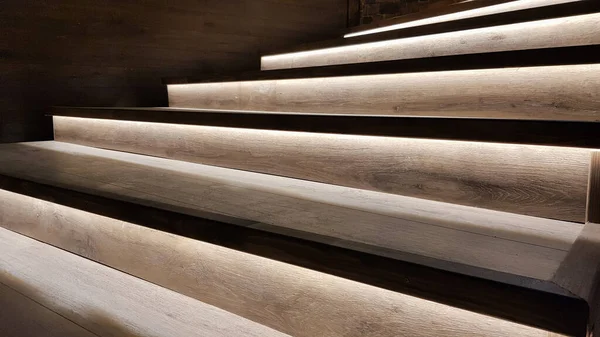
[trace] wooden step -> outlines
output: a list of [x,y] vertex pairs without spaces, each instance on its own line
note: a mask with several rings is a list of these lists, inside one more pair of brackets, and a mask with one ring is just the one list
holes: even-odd
[[503,14],[508,18],[507,12],[513,17],[520,12],[535,13],[544,7],[557,11],[556,7],[563,8],[567,6],[556,6],[558,5],[575,3],[580,1],[574,0],[523,0],[519,1],[509,0],[475,0],[471,1],[453,0],[446,0],[447,4],[438,2],[431,9],[427,8],[418,12],[384,20],[380,20],[371,24],[365,24],[350,28],[348,33],[343,36],[349,38],[390,31],[400,30],[413,27],[432,25],[447,22],[455,22],[468,19],[484,17],[489,21],[494,21],[493,15],[498,14]]
[[600,13],[588,14],[481,28],[406,38],[386,39],[373,42],[346,44],[311,50],[264,56],[261,59],[261,69],[266,70],[309,67],[342,64],[360,63],[454,55],[548,48],[575,46],[594,45],[600,44]]
[[83,145],[276,175],[445,202],[561,220],[585,222],[590,150],[581,148],[540,146],[411,138],[368,136],[344,134],[301,132],[175,124],[54,116],[55,140]]
[[333,77],[345,76],[374,75],[408,73],[455,70],[507,68],[566,65],[600,63],[600,45],[552,48],[485,53],[444,56],[427,57],[423,58],[338,65],[323,66],[306,68],[296,68],[261,71],[254,71],[238,72],[227,74],[180,77],[168,77],[162,79],[165,85],[174,84],[267,80]]
[[[462,31],[490,27],[553,19],[595,13],[600,12],[600,5],[597,1],[591,0],[577,1],[522,10],[488,15],[445,22],[436,23],[413,27],[347,38],[339,38],[302,44],[294,47],[278,51],[273,51],[269,53],[271,55],[305,51],[373,42],[438,34]],[[356,28],[368,27],[364,25]]]
[[49,115],[56,116],[176,124],[197,125],[264,130],[271,130],[352,135],[436,139],[481,142],[505,143],[590,148],[600,148],[600,123],[571,121],[517,120],[433,117],[419,118],[400,116],[356,115],[341,115],[247,111],[167,108],[148,108],[52,107]]
[[600,121],[599,104],[600,64],[491,69],[334,77],[183,84],[168,86],[169,101],[170,107],[183,108],[216,109],[341,114],[363,114],[409,116],[555,120]]
[[[74,335],[79,336],[230,336],[287,336],[279,332],[225,311],[78,256],[7,230],[0,227],[0,285],[1,301],[7,296],[10,302],[1,303],[3,308],[10,304],[17,305],[10,311],[27,308],[34,310],[20,313],[35,320],[32,325],[22,326],[23,330],[16,330],[22,317],[17,317],[17,324],[1,329],[16,332],[11,336],[48,336],[56,332],[45,328],[59,329],[60,336]],[[40,314],[40,318],[28,316]]]
[[[7,228],[76,253],[295,336],[342,335],[358,331],[362,335],[397,336],[399,330],[414,336],[446,335],[451,336],[546,336],[538,330],[515,331],[510,323],[483,316],[461,317],[474,314],[402,295],[406,294],[568,335],[584,336],[589,319],[587,298],[575,296],[571,287],[558,286],[554,276],[567,269],[563,261],[572,261],[571,250],[587,227],[580,224],[535,218],[259,174],[53,142],[0,145],[0,223]],[[145,227],[176,234],[171,236]],[[378,287],[357,284],[350,279]]]

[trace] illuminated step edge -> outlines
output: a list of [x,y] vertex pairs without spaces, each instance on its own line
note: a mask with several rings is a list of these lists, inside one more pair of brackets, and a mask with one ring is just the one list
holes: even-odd
[[395,74],[266,80],[168,85],[169,105],[176,108],[214,109],[311,113],[457,117],[519,119],[600,121],[599,103],[600,73],[600,64],[469,70]]
[[[379,33],[393,30],[397,30],[420,26],[479,17],[528,9],[534,9],[561,4],[577,2],[581,2],[581,0],[520,0],[516,1],[496,0],[491,1],[466,1],[430,11],[424,10],[416,13],[381,21],[372,25],[365,25],[356,27],[343,37],[348,38]],[[382,25],[377,28],[376,25]]]
[[[341,335],[370,322],[379,322],[386,317],[395,316],[395,321],[373,327],[377,336],[396,336],[399,331],[411,331],[413,336],[430,336],[433,332],[455,337],[467,334],[474,336],[547,336],[544,332],[374,287],[319,273],[320,271],[384,288],[570,335],[583,336],[587,327],[587,304],[582,300],[551,292],[498,283],[417,265],[354,250],[350,250],[260,229],[201,219],[128,202],[70,190],[5,176],[0,178],[3,226],[171,289],[284,332],[297,336],[319,336],[325,331]],[[273,317],[273,312],[262,309],[275,305],[283,317]],[[153,230],[146,227],[172,232],[175,236]],[[201,241],[189,240],[186,235]],[[401,307],[402,315],[396,315]],[[335,244],[344,244],[336,239]]]
[[[56,336],[79,336],[150,336],[169,337],[174,336],[189,337],[202,335],[219,337],[240,336],[253,336],[283,337],[287,335],[238,316],[100,264],[5,229],[0,227],[0,286],[5,290],[11,290],[57,314],[80,328],[75,335],[72,327],[62,333],[55,331]],[[10,322],[8,327],[0,328],[4,336],[50,336],[49,331],[43,331],[41,325],[48,323],[41,318],[33,316],[36,312],[21,312],[22,317],[17,317],[17,322]],[[91,223],[66,223],[60,228],[50,229],[67,249],[85,256],[86,248],[75,242],[74,231],[86,226],[93,227]],[[18,207],[29,210],[33,206],[41,206],[41,201],[3,191],[0,191],[3,204],[8,197],[21,199]],[[105,241],[99,242],[100,236],[94,236],[91,232],[85,231],[76,234],[86,236],[89,244],[98,244],[96,252],[110,251],[109,242]],[[50,218],[58,216],[70,220],[75,220],[70,214],[78,211],[66,208],[59,209],[57,213],[40,215]],[[13,335],[6,333],[25,317],[31,321],[29,326]],[[128,256],[128,247],[118,247],[122,249],[118,254],[123,257]],[[120,235],[127,230],[116,230],[113,226],[111,234]],[[0,296],[1,305],[5,308],[4,290]],[[514,329],[533,330],[513,325],[508,325]],[[49,208],[58,207],[45,201],[44,206]],[[1,226],[8,226],[6,213]],[[23,223],[11,223],[15,228]],[[87,251],[91,256],[93,251]]]
[[593,45],[600,43],[600,13],[589,14],[536,21],[444,33],[372,42],[274,55],[269,55],[261,57],[261,70],[267,70],[310,67],[330,65],[360,63],[454,55],[483,53],[518,50],[574,46]]
[[63,117],[54,116],[55,140],[83,145],[276,175],[356,188],[547,218],[578,222],[585,222],[586,202],[590,150],[566,147],[555,147],[410,138],[364,136],[215,127],[206,126]]
[[476,70],[500,68],[533,67],[600,63],[600,45],[564,47],[472,54],[429,57],[423,58],[348,64],[301,68],[293,68],[263,71],[252,71],[206,76],[167,77],[162,79],[163,85],[218,82],[270,80],[331,77],[349,76],[395,74],[461,70]]
[[55,116],[176,124],[198,125],[233,128],[355,135],[433,139],[481,142],[508,143],[530,145],[562,146],[586,148],[600,148],[600,123],[573,121],[517,120],[473,118],[429,117],[423,118],[400,116],[325,114],[295,113],[287,113],[263,111],[241,111],[159,107],[155,108],[103,107],[71,107],[57,106],[51,108],[49,115]]

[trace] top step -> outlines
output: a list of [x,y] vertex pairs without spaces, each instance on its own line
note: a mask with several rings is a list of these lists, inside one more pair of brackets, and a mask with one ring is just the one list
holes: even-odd
[[367,24],[351,28],[344,38],[350,38],[390,31],[400,30],[413,27],[423,26],[446,22],[454,22],[466,19],[477,18],[496,14],[511,13],[531,9],[538,9],[551,6],[568,3],[578,2],[581,0],[522,0],[518,1],[512,0],[473,0],[469,1],[459,0],[447,0],[443,3],[438,2],[433,8],[376,22],[372,24]]
[[507,14],[500,14],[472,19],[462,20],[449,27],[444,27],[450,23],[419,27],[403,30],[366,35],[361,37],[329,41],[290,52],[263,56],[261,60],[261,70],[268,70],[313,67],[319,66],[415,59],[430,57],[550,48],[593,45],[600,44],[600,13],[600,3],[583,1]]

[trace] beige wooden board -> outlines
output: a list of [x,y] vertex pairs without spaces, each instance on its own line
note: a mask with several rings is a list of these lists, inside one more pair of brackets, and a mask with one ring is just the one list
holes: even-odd
[[[0,197],[3,217],[0,224],[155,283],[298,337],[330,336],[359,337],[369,336],[388,337],[414,337],[437,336],[545,337],[552,335],[547,332],[347,280],[298,267],[108,218],[9,192],[3,191]],[[234,329],[231,317],[217,317],[203,306],[193,313],[178,311],[191,300],[183,296],[175,303],[156,295],[157,290],[139,280],[126,281],[127,277],[117,272],[7,231],[0,228],[0,275],[13,274],[13,285],[39,290],[35,294],[47,303],[59,302],[61,307],[71,307],[77,303],[77,313],[84,309],[100,314],[100,308],[109,312],[119,311],[119,322],[131,329],[137,325],[125,319],[133,315],[131,306],[149,311],[155,303],[179,320],[191,321],[196,326],[206,320],[210,321],[201,327],[206,330],[215,324],[222,329]],[[147,330],[163,324],[162,315],[156,313],[145,318]],[[171,336],[186,336],[180,324]],[[217,336],[222,334],[212,334],[197,330],[202,336]],[[230,336],[243,336],[239,331],[228,331]],[[262,336],[277,335],[264,330]],[[253,330],[249,328],[244,333],[251,334]]]
[[600,151],[593,151],[591,155],[590,170],[588,188],[587,211],[587,222],[590,222],[600,224]]
[[235,82],[168,85],[170,107],[319,113],[424,116],[473,117],[515,119],[599,121],[600,79],[600,64],[469,70],[434,72],[354,76]]
[[541,7],[577,1],[578,0],[522,0],[518,1],[508,0],[460,1],[462,0],[450,0],[442,1],[438,0],[433,3],[427,8],[414,13],[404,15],[397,17],[377,21],[370,24],[364,24],[357,27],[351,28],[345,37],[357,36],[374,33],[432,24],[478,17],[521,10]]
[[293,53],[263,56],[261,60],[261,70],[268,70],[372,62],[456,55],[560,47],[600,44],[600,13],[584,15],[490,27],[422,36],[313,50]]
[[54,116],[55,140],[97,147],[283,176],[426,199],[561,220],[585,222],[590,150],[526,145],[430,140],[422,139],[307,133],[122,121],[74,118]]
[[[286,335],[246,319],[161,287],[48,245],[28,238],[5,229],[0,229],[0,281],[6,285],[99,336],[227,336],[284,336]],[[112,252],[119,255],[126,254],[127,249]],[[54,230],[69,230],[68,226]]]
[[4,337],[91,337],[97,336],[56,313],[3,284],[0,284],[0,335]]
[[[245,224],[268,224],[391,249],[400,253],[407,253],[448,262],[434,266],[466,273],[473,272],[454,266],[458,264],[480,269],[476,276],[489,277],[484,271],[504,272],[511,276],[510,282],[525,286],[538,286],[551,278],[582,229],[581,224],[537,218],[330,185],[126,153],[97,149],[59,142],[34,143],[0,145],[0,173],[82,191],[190,214],[207,217],[206,212],[214,213],[217,220],[219,214],[245,220]],[[19,208],[5,203],[5,208],[17,212]],[[539,280],[531,285],[523,277]],[[14,217],[27,217],[28,214],[18,213]]]

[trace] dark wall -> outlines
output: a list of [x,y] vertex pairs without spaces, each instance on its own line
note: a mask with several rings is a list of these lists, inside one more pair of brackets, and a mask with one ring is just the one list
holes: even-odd
[[337,36],[346,27],[348,0],[0,0],[0,142],[48,139],[52,136],[50,120],[42,116],[49,105],[106,106],[163,106],[167,104],[166,89],[161,83],[161,78],[243,70],[258,69],[259,56],[263,53],[303,43]]

